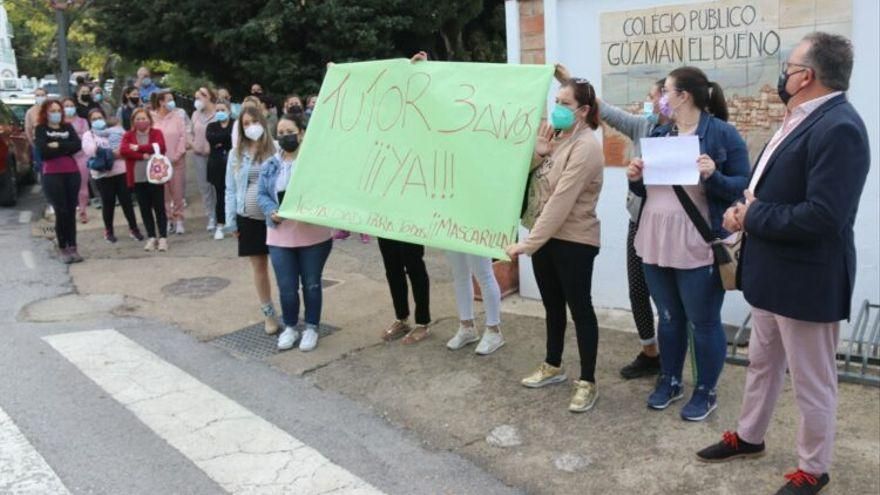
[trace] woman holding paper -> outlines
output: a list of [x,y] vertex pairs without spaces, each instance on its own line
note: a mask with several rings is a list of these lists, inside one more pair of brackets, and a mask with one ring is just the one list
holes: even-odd
[[[671,72],[666,79],[660,104],[661,112],[673,121],[657,128],[651,137],[697,136],[699,140],[699,151],[694,143],[694,156],[680,156],[683,161],[693,163],[691,171],[681,167],[671,172],[693,174],[693,185],[685,185],[688,181],[670,182],[681,186],[659,185],[663,178],[644,181],[644,172],[660,175],[657,161],[653,170],[646,140],[642,139],[643,158],[632,159],[627,171],[631,191],[645,199],[635,240],[636,251],[643,260],[646,279],[660,316],[658,332],[661,355],[661,374],[647,402],[650,408],[661,410],[683,397],[682,372],[688,345],[688,321],[693,325],[693,357],[697,369],[696,386],[690,400],[681,411],[681,418],[691,421],[703,421],[717,408],[715,389],[722,369],[726,352],[726,339],[719,316],[725,293],[715,266],[712,246],[702,237],[695,221],[704,223],[716,239],[723,239],[727,234],[721,225],[724,210],[739,197],[747,185],[750,170],[746,145],[734,127],[726,122],[728,114],[723,92],[717,83],[710,83],[700,68],[682,67]],[[685,149],[680,142],[671,147]]]
[[[301,112],[294,115],[286,114],[278,121],[277,134],[281,151],[261,165],[257,202],[266,217],[267,233],[266,240],[278,286],[283,320],[285,327],[278,340],[278,349],[291,349],[296,341],[300,340],[299,351],[311,351],[317,346],[322,303],[322,274],[324,266],[332,248],[331,232],[329,228],[282,218],[278,213],[292,174],[306,127],[304,116]],[[299,317],[299,288],[301,284],[303,297],[305,328],[301,337],[296,329]]]
[[595,90],[588,81],[581,79],[568,79],[557,93],[555,108],[551,116],[552,126],[542,123],[535,149],[523,224],[530,229],[528,238],[505,249],[511,258],[525,253],[532,256],[533,269],[546,313],[547,349],[545,360],[534,373],[522,380],[524,387],[535,388],[566,381],[566,377],[561,366],[568,307],[574,320],[581,363],[579,379],[574,384],[575,390],[568,409],[573,412],[583,412],[592,408],[598,397],[595,375],[598,340],[598,324],[591,300],[591,285],[594,260],[600,249],[600,222],[596,215],[596,206],[603,181],[604,157],[602,147],[595,135],[599,121]]

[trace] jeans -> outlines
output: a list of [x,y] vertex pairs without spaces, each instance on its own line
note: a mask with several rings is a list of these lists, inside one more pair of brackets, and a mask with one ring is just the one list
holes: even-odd
[[500,288],[494,274],[491,258],[450,251],[446,251],[446,257],[451,267],[454,279],[454,285],[459,317],[461,321],[474,320],[474,294],[472,278],[475,278],[480,285],[481,293],[486,313],[486,326],[496,326],[500,324],[500,309],[501,297]]
[[551,239],[532,255],[533,270],[545,310],[547,338],[546,363],[556,367],[561,366],[567,320],[566,303],[571,312],[574,323],[581,362],[580,380],[595,382],[595,372],[598,344],[598,323],[591,299],[592,272],[595,258],[598,254],[600,248],[590,245],[556,239]]
[[81,183],[81,177],[79,172],[72,172],[68,173],[48,174],[42,175],[42,184],[43,192],[55,211],[55,225],[56,237],[59,249],[65,249],[69,247],[76,247],[77,243],[76,234],[76,210]]
[[150,182],[135,183],[135,192],[144,225],[147,232],[147,238],[153,238],[157,237],[157,226],[158,228],[158,237],[163,238],[167,238],[167,221],[166,212],[164,204],[164,185],[151,184]]
[[720,315],[724,294],[719,275],[714,265],[691,269],[680,269],[660,267],[656,265],[645,264],[644,269],[651,295],[657,307],[659,315],[658,333],[662,372],[681,382],[683,368],[688,347],[688,320],[692,323],[694,330],[694,350],[692,358],[696,362],[697,384],[711,390],[715,389],[722,370],[726,353],[726,336],[723,330]]
[[114,218],[115,206],[118,200],[128,224],[129,230],[137,230],[137,224],[132,202],[131,193],[127,187],[125,174],[122,174],[113,176],[101,178],[96,180],[97,187],[100,193],[102,205],[102,215],[105,228],[110,234],[114,232],[113,222]]
[[279,290],[284,326],[294,327],[298,324],[300,302],[299,297],[299,287],[302,286],[302,295],[304,307],[304,319],[306,323],[317,327],[320,323],[322,303],[322,284],[321,277],[324,266],[332,247],[332,239],[321,243],[310,246],[293,248],[272,246],[268,247]]
[[415,324],[420,325],[427,325],[431,322],[429,304],[429,277],[423,260],[424,252],[424,246],[383,238],[377,238],[383,262],[397,320],[405,320],[410,316],[407,277],[412,285],[412,289],[415,306]]

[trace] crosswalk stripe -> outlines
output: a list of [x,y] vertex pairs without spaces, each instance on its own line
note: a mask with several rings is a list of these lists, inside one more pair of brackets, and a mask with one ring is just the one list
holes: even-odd
[[272,494],[287,493],[305,495],[332,493],[359,495],[381,495],[380,491],[346,470],[334,464],[317,451],[223,395],[114,330],[98,330],[48,336],[43,339],[158,435],[179,451],[227,491],[234,494]]
[[0,493],[22,495],[66,495],[70,493],[40,453],[36,451],[5,411],[0,407]]

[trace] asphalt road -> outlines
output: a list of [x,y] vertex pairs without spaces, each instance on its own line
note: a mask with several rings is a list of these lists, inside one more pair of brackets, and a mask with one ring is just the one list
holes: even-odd
[[31,237],[31,221],[44,207],[38,190],[24,191],[18,208],[0,210],[0,494],[202,494],[231,493],[496,494],[519,493],[455,454],[427,451],[412,434],[389,425],[370,410],[334,393],[318,389],[305,379],[290,376],[259,362],[242,360],[209,343],[201,343],[179,329],[154,321],[100,314],[84,319],[64,319],[49,323],[18,321],[21,310],[29,304],[75,292],[65,267],[53,258],[49,242]]

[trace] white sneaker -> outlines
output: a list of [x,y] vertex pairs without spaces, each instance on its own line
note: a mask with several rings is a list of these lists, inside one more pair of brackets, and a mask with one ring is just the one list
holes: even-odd
[[460,326],[457,332],[446,344],[450,350],[457,350],[462,348],[465,346],[480,340],[474,327],[470,327]]
[[180,220],[176,222],[176,229],[175,231],[177,235],[181,235],[185,233],[185,229],[183,221]]
[[168,234],[170,234],[174,233],[175,224],[173,220],[168,220],[167,231]]
[[288,350],[292,348],[299,337],[299,332],[292,327],[285,327],[284,331],[280,335],[278,339],[277,346],[277,350]]
[[206,229],[209,232],[214,231],[216,228],[216,221],[212,216],[208,221]]
[[475,350],[476,353],[480,355],[487,355],[491,354],[504,345],[505,341],[501,332],[499,331],[493,331],[486,329],[480,341]]
[[311,326],[307,326],[305,330],[302,335],[302,338],[299,345],[299,350],[305,352],[311,351],[316,348],[319,336],[315,328]]
[[164,252],[168,250],[168,243],[167,238],[162,237],[164,238],[159,238],[158,243],[158,249],[160,252]]
[[149,252],[150,251],[154,251],[156,248],[157,242],[156,238],[155,238],[150,237],[147,241],[147,242],[144,247],[144,250]]
[[215,231],[214,232],[213,238],[216,240],[223,240],[225,237],[222,227],[217,227]]

